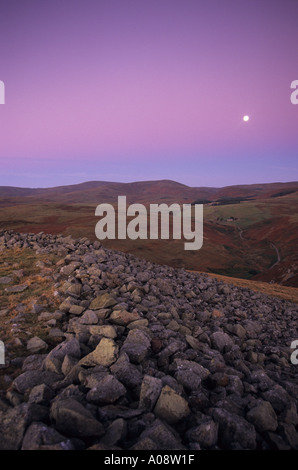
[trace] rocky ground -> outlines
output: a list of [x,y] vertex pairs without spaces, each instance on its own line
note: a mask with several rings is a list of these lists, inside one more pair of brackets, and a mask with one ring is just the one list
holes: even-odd
[[[204,275],[152,264],[127,254],[105,249],[98,242],[92,243],[86,239],[75,240],[57,235],[0,232],[0,250],[3,255],[9,250],[30,250],[41,259],[34,264],[38,272],[39,286],[45,286],[38,299],[28,302],[34,284],[11,260],[11,275],[0,276],[4,300],[0,312],[5,345],[6,364],[0,367],[2,386],[0,394],[0,449],[70,449],[128,450],[272,449],[287,450],[298,449],[297,378],[298,366],[291,363],[291,342],[298,339],[297,321],[298,305],[246,289],[232,286]],[[12,294],[19,299],[15,305],[10,304]],[[25,301],[20,297],[24,291],[28,293]],[[6,261],[6,274],[10,267]]]

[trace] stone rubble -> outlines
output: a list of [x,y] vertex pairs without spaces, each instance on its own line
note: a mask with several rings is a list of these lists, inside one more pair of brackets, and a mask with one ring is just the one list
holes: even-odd
[[[8,389],[0,393],[0,449],[11,450],[73,450],[77,449],[120,450],[239,450],[298,449],[298,419],[297,408],[298,384],[297,365],[290,364],[291,342],[298,339],[298,305],[246,289],[227,285],[206,275],[154,264],[127,254],[106,249],[97,241],[93,243],[85,237],[77,240],[60,235],[0,232],[0,250],[16,247],[30,248],[38,254],[54,254],[60,257],[52,273],[40,262],[40,276],[51,276],[60,307],[56,311],[44,310],[37,301],[31,312],[61,342],[51,349],[46,342],[37,337],[28,338],[27,357],[7,358],[8,363],[22,365],[20,374],[13,378]],[[0,281],[11,292],[23,291],[24,285],[9,287],[10,277],[2,277]],[[0,316],[7,316],[8,310],[3,309]]]

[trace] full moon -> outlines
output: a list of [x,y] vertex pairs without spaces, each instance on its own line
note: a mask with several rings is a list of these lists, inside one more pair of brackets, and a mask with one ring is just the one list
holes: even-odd
[[244,115],[246,116],[243,116],[243,121],[247,122],[249,120],[249,116],[248,115]]

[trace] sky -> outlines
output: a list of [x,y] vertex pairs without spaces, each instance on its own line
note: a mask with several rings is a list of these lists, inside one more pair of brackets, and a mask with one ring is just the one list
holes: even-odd
[[[95,180],[124,182],[169,179],[192,186],[222,187],[227,185],[294,181],[298,181],[298,106],[291,103],[291,82],[298,79],[298,0],[0,0],[0,80],[5,84],[5,104],[0,104],[0,186],[49,187]],[[249,121],[243,122],[243,115],[249,115]]]

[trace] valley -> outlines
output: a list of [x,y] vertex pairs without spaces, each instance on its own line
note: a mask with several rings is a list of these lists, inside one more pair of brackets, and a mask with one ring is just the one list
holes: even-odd
[[149,261],[175,267],[236,278],[294,287],[298,287],[298,214],[295,210],[298,206],[298,182],[235,186],[220,188],[192,188],[173,181],[164,180],[158,181],[129,183],[89,182],[76,185],[40,189],[0,187],[0,230],[12,230],[23,233],[47,233],[69,235],[73,237],[87,237],[95,242],[95,226],[98,219],[95,215],[96,206],[101,203],[112,203],[117,212],[117,199],[119,195],[126,195],[128,204],[141,203],[148,208],[151,203],[203,204],[204,215],[203,234],[203,245],[201,249],[190,251],[184,250],[184,240],[149,240],[102,240],[105,247],[133,254]]

